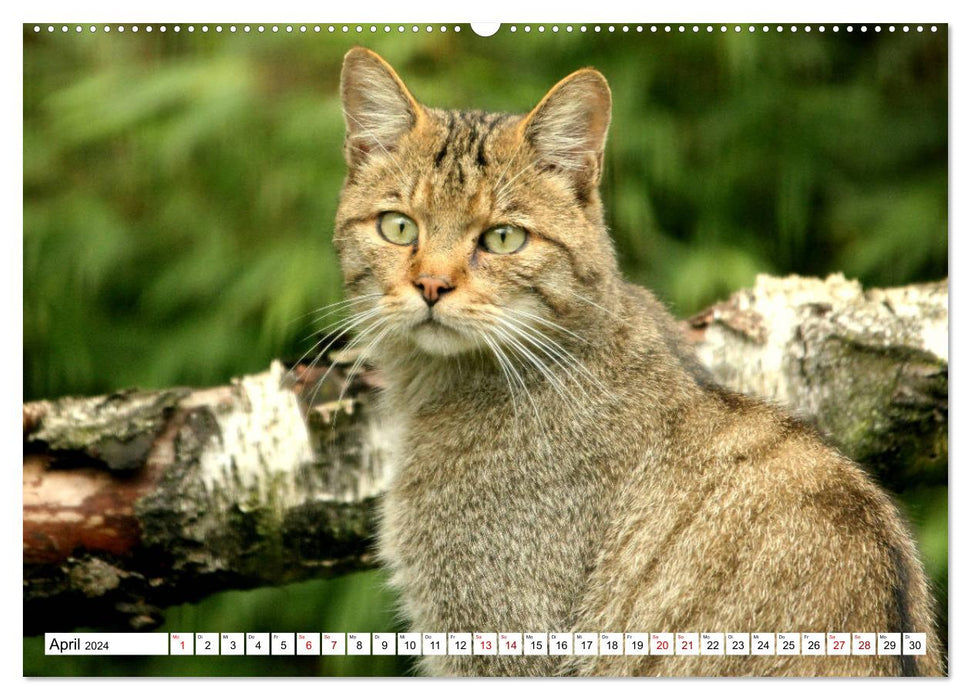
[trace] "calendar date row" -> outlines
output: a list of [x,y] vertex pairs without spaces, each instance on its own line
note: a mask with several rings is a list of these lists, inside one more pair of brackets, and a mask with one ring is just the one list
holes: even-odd
[[300,632],[299,633],[125,633],[45,634],[46,655],[176,655],[251,656],[325,655],[409,655],[418,656],[449,655],[736,655],[748,656],[771,655],[925,655],[927,642],[925,633],[863,632],[798,633],[794,632],[718,632],[633,633],[629,632],[475,632],[355,633]]

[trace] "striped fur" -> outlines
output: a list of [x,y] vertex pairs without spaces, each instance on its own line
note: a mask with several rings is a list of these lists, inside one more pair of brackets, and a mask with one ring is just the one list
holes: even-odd
[[[928,589],[912,540],[889,498],[857,466],[824,444],[812,431],[775,409],[716,387],[699,369],[668,314],[649,292],[622,281],[604,222],[598,189],[611,97],[604,76],[587,68],[563,79],[526,115],[437,110],[419,104],[386,62],[365,49],[353,49],[346,57],[341,89],[348,122],[347,176],[338,211],[335,237],[354,314],[340,327],[388,379],[382,405],[396,431],[396,471],[382,508],[379,551],[401,593],[402,613],[414,629],[424,631],[683,631],[745,632],[920,631],[928,633],[929,654],[922,657],[730,656],[424,657],[422,670],[433,675],[930,675],[942,673]],[[376,222],[385,211],[407,214],[419,227],[415,245],[396,245],[381,237]],[[514,254],[493,254],[482,246],[482,232],[501,224],[527,230],[526,243]],[[442,295],[431,307],[422,297],[420,281],[429,277],[441,283]]]

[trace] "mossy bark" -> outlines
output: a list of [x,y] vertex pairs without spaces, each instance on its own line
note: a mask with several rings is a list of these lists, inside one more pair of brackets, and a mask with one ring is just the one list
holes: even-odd
[[700,357],[720,382],[731,388],[774,401],[815,426],[847,455],[870,469],[891,489],[923,483],[946,483],[948,456],[948,297],[946,281],[892,289],[863,291],[859,284],[834,274],[825,280],[793,277],[783,279],[761,276],[752,290],[744,290],[688,322]]

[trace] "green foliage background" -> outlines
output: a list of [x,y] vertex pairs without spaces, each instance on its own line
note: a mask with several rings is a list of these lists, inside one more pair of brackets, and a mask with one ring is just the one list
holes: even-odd
[[[946,26],[935,32],[781,32],[657,32],[532,30],[480,38],[469,31],[398,31],[364,25],[364,33],[264,32],[169,31],[50,33],[24,28],[24,399],[105,392],[125,387],[216,384],[309,349],[309,312],[342,296],[330,234],[344,169],[341,159],[343,128],[337,93],[341,55],[353,44],[366,44],[391,61],[418,99],[435,106],[526,112],[561,76],[588,64],[605,72],[614,93],[614,109],[603,190],[608,217],[626,275],[658,292],[683,317],[753,281],[756,273],[824,275],[839,270],[871,287],[937,279],[947,276],[948,75]],[[184,622],[184,631],[257,631],[255,609],[280,611],[265,623],[276,632],[294,601],[305,616],[289,627],[371,631],[396,628],[379,573],[270,591],[233,593],[169,611],[169,627]],[[898,494],[912,519],[946,619],[947,543],[946,473]],[[25,674],[250,673],[254,667],[149,661],[57,660],[37,656],[38,641],[25,638]],[[360,665],[266,666],[265,673],[392,673],[402,668],[377,667],[372,659]]]

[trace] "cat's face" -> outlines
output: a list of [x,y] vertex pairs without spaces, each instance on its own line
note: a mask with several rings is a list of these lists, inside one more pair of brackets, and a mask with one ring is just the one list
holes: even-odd
[[391,68],[373,52],[359,48],[347,53],[342,74],[342,94],[347,130],[345,156],[349,169],[338,211],[335,237],[349,298],[362,297],[355,310],[363,315],[357,328],[362,346],[372,343],[439,356],[476,351],[517,353],[517,348],[541,352],[543,341],[580,327],[616,271],[613,249],[605,232],[597,189],[610,108],[609,90],[603,77],[594,70],[582,70],[561,81],[527,116],[432,110],[417,103]]

